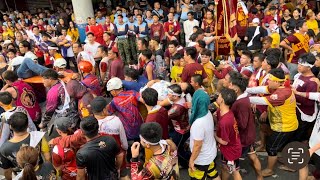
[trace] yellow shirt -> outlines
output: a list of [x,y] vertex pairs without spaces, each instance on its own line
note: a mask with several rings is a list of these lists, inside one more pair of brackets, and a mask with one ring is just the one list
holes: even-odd
[[214,68],[213,64],[211,62],[207,62],[209,63],[203,64],[203,67],[207,75],[208,81],[208,82],[203,85],[205,85],[205,89],[206,91],[209,95],[214,93],[212,88],[211,83],[212,83],[214,74],[212,69]]
[[179,82],[181,82],[181,76],[183,69],[183,67],[177,66],[173,66],[171,72],[170,76],[174,81],[178,83]]
[[296,114],[296,101],[295,96],[290,88],[279,87],[275,92],[274,91],[271,95],[264,97],[264,98],[268,105],[268,118],[270,122],[270,126],[273,131],[280,132],[290,132],[295,131],[298,127],[298,122]]
[[3,37],[4,40],[13,39],[14,38],[14,34],[13,31],[12,31],[8,29],[7,31],[2,33]]
[[114,18],[115,20],[114,14],[111,14],[110,16],[110,20],[113,24],[114,22]]
[[71,30],[72,29],[68,29],[67,33],[71,38],[73,43],[77,41],[78,41],[79,35],[79,33],[78,28],[73,29]]
[[272,33],[270,36],[273,40],[272,41],[271,48],[279,48],[280,42],[280,34],[276,32]]
[[319,32],[318,24],[317,20],[310,20],[310,19],[306,21],[306,26],[307,24],[308,29],[312,29],[314,32],[316,36]]

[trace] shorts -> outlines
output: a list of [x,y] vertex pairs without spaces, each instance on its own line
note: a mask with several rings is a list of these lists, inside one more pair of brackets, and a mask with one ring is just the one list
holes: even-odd
[[320,171],[320,156],[315,153],[313,153],[310,159],[309,164],[311,164],[315,166],[318,171]]
[[256,153],[254,145],[253,144],[245,147],[242,147],[242,157],[247,157],[247,155],[254,154]]
[[195,163],[195,171],[187,170],[189,171],[189,175],[191,179],[192,180],[197,180],[206,179],[208,178],[213,179],[218,177],[218,171],[216,170],[215,163],[213,162],[208,165],[196,165]]
[[315,121],[311,122],[303,121],[301,120],[301,116],[300,112],[297,112],[297,116],[299,124],[298,129],[296,131],[294,139],[296,141],[302,142],[308,140],[309,140],[313,127],[315,123]]
[[[235,160],[234,159],[235,170],[239,170],[240,168],[240,162],[239,158]],[[224,156],[221,154],[221,161],[223,166],[228,166],[228,163],[227,165],[228,161],[229,160],[226,160]]]
[[292,141],[292,137],[294,136],[295,131],[289,132],[278,132],[272,131],[271,135],[267,137],[266,148],[266,150],[269,156],[276,156],[278,151],[282,150],[280,149],[282,148],[290,142]]

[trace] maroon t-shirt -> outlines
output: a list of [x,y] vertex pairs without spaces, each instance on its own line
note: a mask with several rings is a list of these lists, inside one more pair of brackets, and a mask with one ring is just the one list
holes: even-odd
[[113,60],[111,63],[110,74],[109,80],[110,79],[113,77],[117,77],[123,80],[124,78],[124,64],[122,60],[120,59],[115,59],[117,60]]
[[251,145],[255,142],[256,135],[256,131],[254,119],[254,116],[252,112],[249,97],[244,97],[235,101],[231,109],[234,115],[238,125],[238,128],[240,136],[242,147],[245,147]]
[[242,148],[238,129],[237,122],[235,119],[234,115],[231,110],[222,116],[220,116],[220,110],[217,110],[218,123],[217,132],[217,136],[221,138],[224,142],[225,141],[229,143],[226,145],[220,145],[221,154],[222,153],[226,160],[231,161],[237,160],[237,159],[241,157],[242,152]]
[[202,75],[203,80],[204,79],[207,78],[207,75],[202,65],[197,63],[190,63],[192,64],[188,64],[185,66],[181,75],[181,78],[183,82],[187,82],[190,83],[191,79],[191,78],[193,75],[198,74]]
[[162,138],[164,139],[168,139],[169,138],[168,127],[169,120],[168,116],[168,112],[165,108],[161,107],[159,108],[161,109],[155,109],[148,113],[147,117],[146,118],[145,122],[156,122],[160,124],[162,128],[163,132]]
[[150,28],[150,37],[152,38],[156,37],[156,36],[160,38],[160,40],[162,40],[164,36],[164,29],[162,24],[160,23],[156,24],[152,24]]
[[[304,76],[300,75],[297,79],[294,80],[293,87],[299,92],[317,92],[318,86],[317,88],[317,84],[315,81],[311,81],[312,78],[315,78],[315,76]],[[315,102],[316,101],[310,100],[301,96],[295,95],[296,99],[297,105],[303,113],[304,113],[311,116],[314,114]]]

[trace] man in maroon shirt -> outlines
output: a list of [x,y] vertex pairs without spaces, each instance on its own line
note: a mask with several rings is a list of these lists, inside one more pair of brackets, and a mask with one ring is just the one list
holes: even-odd
[[[297,107],[297,117],[299,121],[299,126],[296,132],[295,140],[300,141],[304,141],[309,139],[309,130],[313,129],[314,121],[316,118],[318,110],[316,102],[307,98],[300,96],[296,95]],[[299,92],[307,92],[305,93],[313,92],[317,92],[318,87],[316,82],[311,79],[316,78],[311,70],[316,59],[314,55],[310,53],[307,53],[300,56],[298,63],[298,70],[299,74],[296,75],[292,87],[296,89]]]
[[153,17],[153,23],[150,28],[150,38],[152,39],[157,36],[157,38],[158,36],[160,40],[163,40],[164,34],[164,29],[163,24],[159,23],[159,16],[156,14],[154,14]]
[[164,24],[164,28],[165,36],[166,36],[168,41],[174,40],[178,40],[179,38],[179,34],[181,30],[180,23],[176,21],[175,22],[174,15],[173,13],[169,13],[168,16],[168,22],[165,22]]
[[183,70],[181,77],[182,81],[185,82],[189,82],[190,84],[191,78],[194,74],[199,74],[202,76],[203,80],[203,82],[207,82],[207,75],[202,65],[195,62],[195,57],[196,59],[197,53],[196,48],[192,47],[187,47],[184,54],[184,59],[187,64],[186,65]]
[[263,178],[261,170],[261,164],[255,152],[254,143],[255,143],[256,133],[255,123],[254,116],[251,109],[251,104],[249,98],[246,93],[244,93],[248,85],[248,79],[244,78],[239,72],[234,71],[229,73],[230,78],[226,79],[228,86],[236,92],[237,96],[237,100],[232,104],[231,110],[233,113],[238,124],[238,128],[242,147],[242,157],[248,156],[254,169],[256,173],[257,179],[262,180]]
[[162,136],[163,139],[167,139],[169,138],[168,127],[169,120],[168,115],[168,111],[164,108],[161,106],[157,105],[158,99],[158,94],[156,90],[151,88],[146,88],[142,93],[141,95],[145,105],[146,105],[148,112],[145,122],[156,122],[160,124],[162,128],[163,131]]
[[108,50],[108,56],[111,61],[110,69],[109,78],[110,79],[114,77],[117,77],[123,80],[124,80],[124,65],[123,61],[119,58],[118,53],[118,52],[117,48],[113,47]]

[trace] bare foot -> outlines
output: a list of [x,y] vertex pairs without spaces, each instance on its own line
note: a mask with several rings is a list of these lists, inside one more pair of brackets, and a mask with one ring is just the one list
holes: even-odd
[[275,173],[270,169],[265,169],[263,170],[262,171],[262,176],[265,177],[271,176]]

